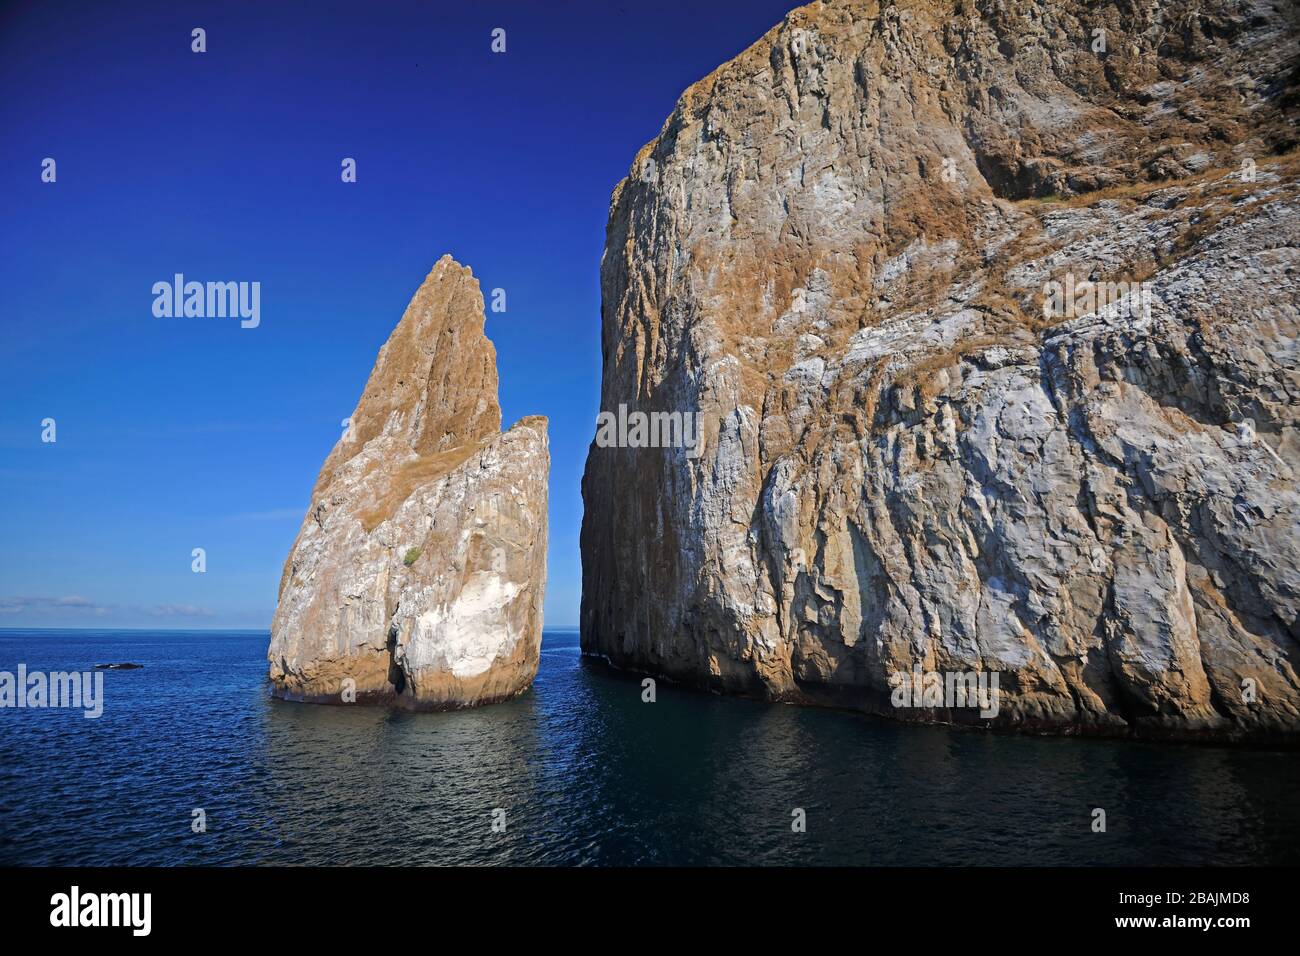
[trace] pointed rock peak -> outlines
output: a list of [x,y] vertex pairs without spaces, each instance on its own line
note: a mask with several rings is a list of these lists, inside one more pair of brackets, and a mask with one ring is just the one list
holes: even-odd
[[411,299],[401,320],[382,348],[352,420],[353,433],[360,447],[378,435],[392,436],[420,455],[436,454],[475,443],[500,431],[501,421],[494,347],[484,332],[484,304],[480,287],[471,270],[445,255],[438,260]]

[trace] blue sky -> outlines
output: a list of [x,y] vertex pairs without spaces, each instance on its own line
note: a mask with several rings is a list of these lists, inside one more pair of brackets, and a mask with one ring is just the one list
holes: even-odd
[[[0,503],[0,626],[268,627],[281,571],[319,468],[355,404],[377,353],[421,279],[444,251],[471,267],[485,289],[505,288],[509,311],[488,315],[487,330],[497,347],[504,422],[535,413],[550,416],[552,450],[547,626],[576,623],[580,592],[580,477],[599,401],[599,268],[609,196],[639,148],[657,133],[682,89],[751,44],[795,4],[766,0],[732,3],[423,3],[10,3],[0,8]],[[153,317],[151,286],[179,272],[196,279],[261,282],[261,324],[250,330],[229,319]],[[357,159],[357,183],[340,182],[342,158]],[[491,30],[506,29],[506,54],[491,53]],[[192,28],[207,32],[207,53],[191,53]],[[194,547],[206,549],[207,573],[190,571]],[[57,182],[40,182],[45,157],[57,161]],[[45,418],[56,420],[57,442],[40,441]]]

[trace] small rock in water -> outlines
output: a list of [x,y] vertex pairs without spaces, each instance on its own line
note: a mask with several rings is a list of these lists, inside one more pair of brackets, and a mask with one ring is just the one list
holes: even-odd
[[109,663],[96,665],[96,669],[119,669],[123,670],[136,669],[140,669],[144,666],[136,663],[125,662],[121,663]]

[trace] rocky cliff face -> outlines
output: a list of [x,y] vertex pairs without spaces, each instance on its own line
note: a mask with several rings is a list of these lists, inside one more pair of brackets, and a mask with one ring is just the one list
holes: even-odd
[[[853,707],[907,719],[983,723],[1057,732],[1293,739],[1300,727],[1300,160],[1294,152],[1300,72],[1300,13],[1284,0],[1073,2],[1058,0],[961,0],[957,3],[849,0],[800,7],[750,49],[689,89],[613,195],[602,269],[603,408],[698,413],[705,449],[591,446],[584,483],[582,647],[620,666],[768,699]],[[992,718],[944,699],[897,699],[898,674],[998,674],[1001,704]]]
[[546,570],[548,443],[545,417],[527,417],[502,434],[494,347],[485,335],[483,298],[471,271],[444,255],[425,279],[380,354],[348,428],[325,462],[313,491],[312,503],[283,571],[268,657],[275,693],[287,698],[335,702],[355,698],[431,708],[467,706],[509,698],[529,687],[538,666]]

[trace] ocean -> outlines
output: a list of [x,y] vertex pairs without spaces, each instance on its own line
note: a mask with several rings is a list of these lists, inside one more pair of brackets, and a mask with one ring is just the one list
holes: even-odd
[[[456,864],[566,865],[1092,865],[1300,863],[1300,760],[1294,752],[1020,736],[902,724],[863,715],[718,697],[659,682],[655,703],[643,703],[640,680],[581,657],[577,632],[547,629],[535,686],[514,702],[443,714],[290,703],[271,699],[265,679],[267,632],[0,630],[0,671],[69,671],[129,660],[142,669],[105,671],[103,716],[87,720],[78,709],[0,709],[0,865]],[[1094,832],[1095,809],[1105,810],[1106,832]]]

